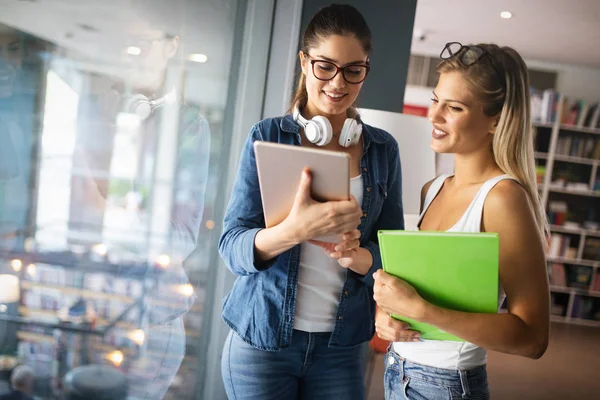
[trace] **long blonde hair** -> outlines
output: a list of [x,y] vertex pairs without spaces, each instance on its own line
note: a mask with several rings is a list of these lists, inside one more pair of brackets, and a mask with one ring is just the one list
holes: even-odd
[[531,124],[529,79],[526,64],[518,53],[510,47],[502,47],[492,44],[477,44],[485,53],[474,63],[468,66],[464,65],[459,55],[468,49],[468,45],[453,57],[442,61],[437,67],[437,73],[460,71],[468,84],[484,105],[484,113],[488,116],[498,116],[499,120],[493,139],[493,152],[496,163],[503,172],[517,179],[525,189],[532,204],[535,218],[542,240],[549,234],[546,214],[539,195],[536,180],[533,140],[533,130]]

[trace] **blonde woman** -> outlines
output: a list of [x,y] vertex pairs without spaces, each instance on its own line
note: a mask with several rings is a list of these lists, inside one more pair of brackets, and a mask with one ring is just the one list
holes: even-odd
[[[537,193],[534,169],[532,133],[530,127],[529,82],[525,63],[515,50],[490,44],[468,45],[453,42],[447,44],[441,54],[442,61],[437,69],[441,76],[433,94],[429,117],[433,125],[431,147],[437,153],[453,153],[455,157],[454,174],[440,176],[426,184],[422,190],[419,229],[456,232],[498,232],[500,240],[499,278],[500,282],[498,304],[499,308],[506,296],[508,312],[499,314],[482,314],[462,312],[441,308],[427,302],[409,284],[382,271],[375,273],[374,297],[381,311],[376,318],[376,330],[383,339],[395,341],[386,356],[385,399],[489,399],[486,369],[486,349],[537,359],[543,355],[548,345],[549,327],[549,296],[543,240],[546,230],[545,215]],[[431,324],[466,340],[462,342],[420,340],[418,334],[390,317],[390,312]]]

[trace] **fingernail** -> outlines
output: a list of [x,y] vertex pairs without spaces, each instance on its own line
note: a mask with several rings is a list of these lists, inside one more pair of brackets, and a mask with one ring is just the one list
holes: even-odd
[[335,249],[335,251],[340,251],[341,247],[339,246],[337,246],[333,249]]

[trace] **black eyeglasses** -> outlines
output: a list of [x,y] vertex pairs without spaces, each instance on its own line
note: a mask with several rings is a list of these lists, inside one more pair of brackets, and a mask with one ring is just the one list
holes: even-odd
[[505,80],[504,75],[498,67],[494,58],[485,48],[475,45],[463,45],[458,42],[449,42],[444,47],[440,55],[440,59],[447,60],[456,57],[463,66],[468,67],[474,64],[487,54],[489,58],[492,66],[503,88],[505,88]]
[[325,60],[313,59],[307,54],[305,54],[309,59],[312,66],[312,71],[315,78],[324,81],[329,81],[336,77],[340,70],[344,79],[347,83],[354,84],[359,84],[365,80],[369,72],[370,68],[370,64],[353,64],[342,67],[339,67],[334,63]]
[[483,55],[487,54],[487,51],[482,47],[475,45],[469,46],[465,46],[458,42],[448,42],[445,46],[440,54],[440,58],[445,60],[453,58],[459,56],[458,60],[465,66],[470,66],[477,62]]

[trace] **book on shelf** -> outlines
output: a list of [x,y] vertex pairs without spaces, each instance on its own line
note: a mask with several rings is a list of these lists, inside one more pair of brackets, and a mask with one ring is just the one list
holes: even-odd
[[568,269],[568,276],[567,280],[568,282],[568,286],[573,288],[585,290],[589,290],[591,282],[593,271],[591,267],[572,265]]
[[552,315],[563,316],[566,314],[566,310],[567,304],[564,300],[566,295],[564,294],[551,293],[551,313]]
[[584,244],[582,258],[586,260],[596,261],[600,260],[600,239],[596,238],[587,238]]
[[[545,124],[558,122],[563,125],[569,125],[578,128],[600,129],[600,104],[597,102],[590,102],[580,99],[574,99],[562,96],[555,89],[549,89],[542,91],[531,89],[531,110],[532,120],[534,123]],[[559,106],[562,107],[562,113],[558,115]]]
[[550,263],[550,284],[554,286],[558,286],[565,287],[567,286],[566,274],[564,265],[560,263]]
[[595,279],[591,288],[591,290],[596,292],[600,292],[600,274],[596,274]]
[[571,242],[571,236],[557,233],[552,233],[550,237],[550,244],[547,256],[553,258],[575,258],[577,254],[577,249],[570,246]]
[[568,211],[568,204],[564,201],[550,201],[548,207],[548,219],[550,224],[555,225],[563,225],[567,221]]

